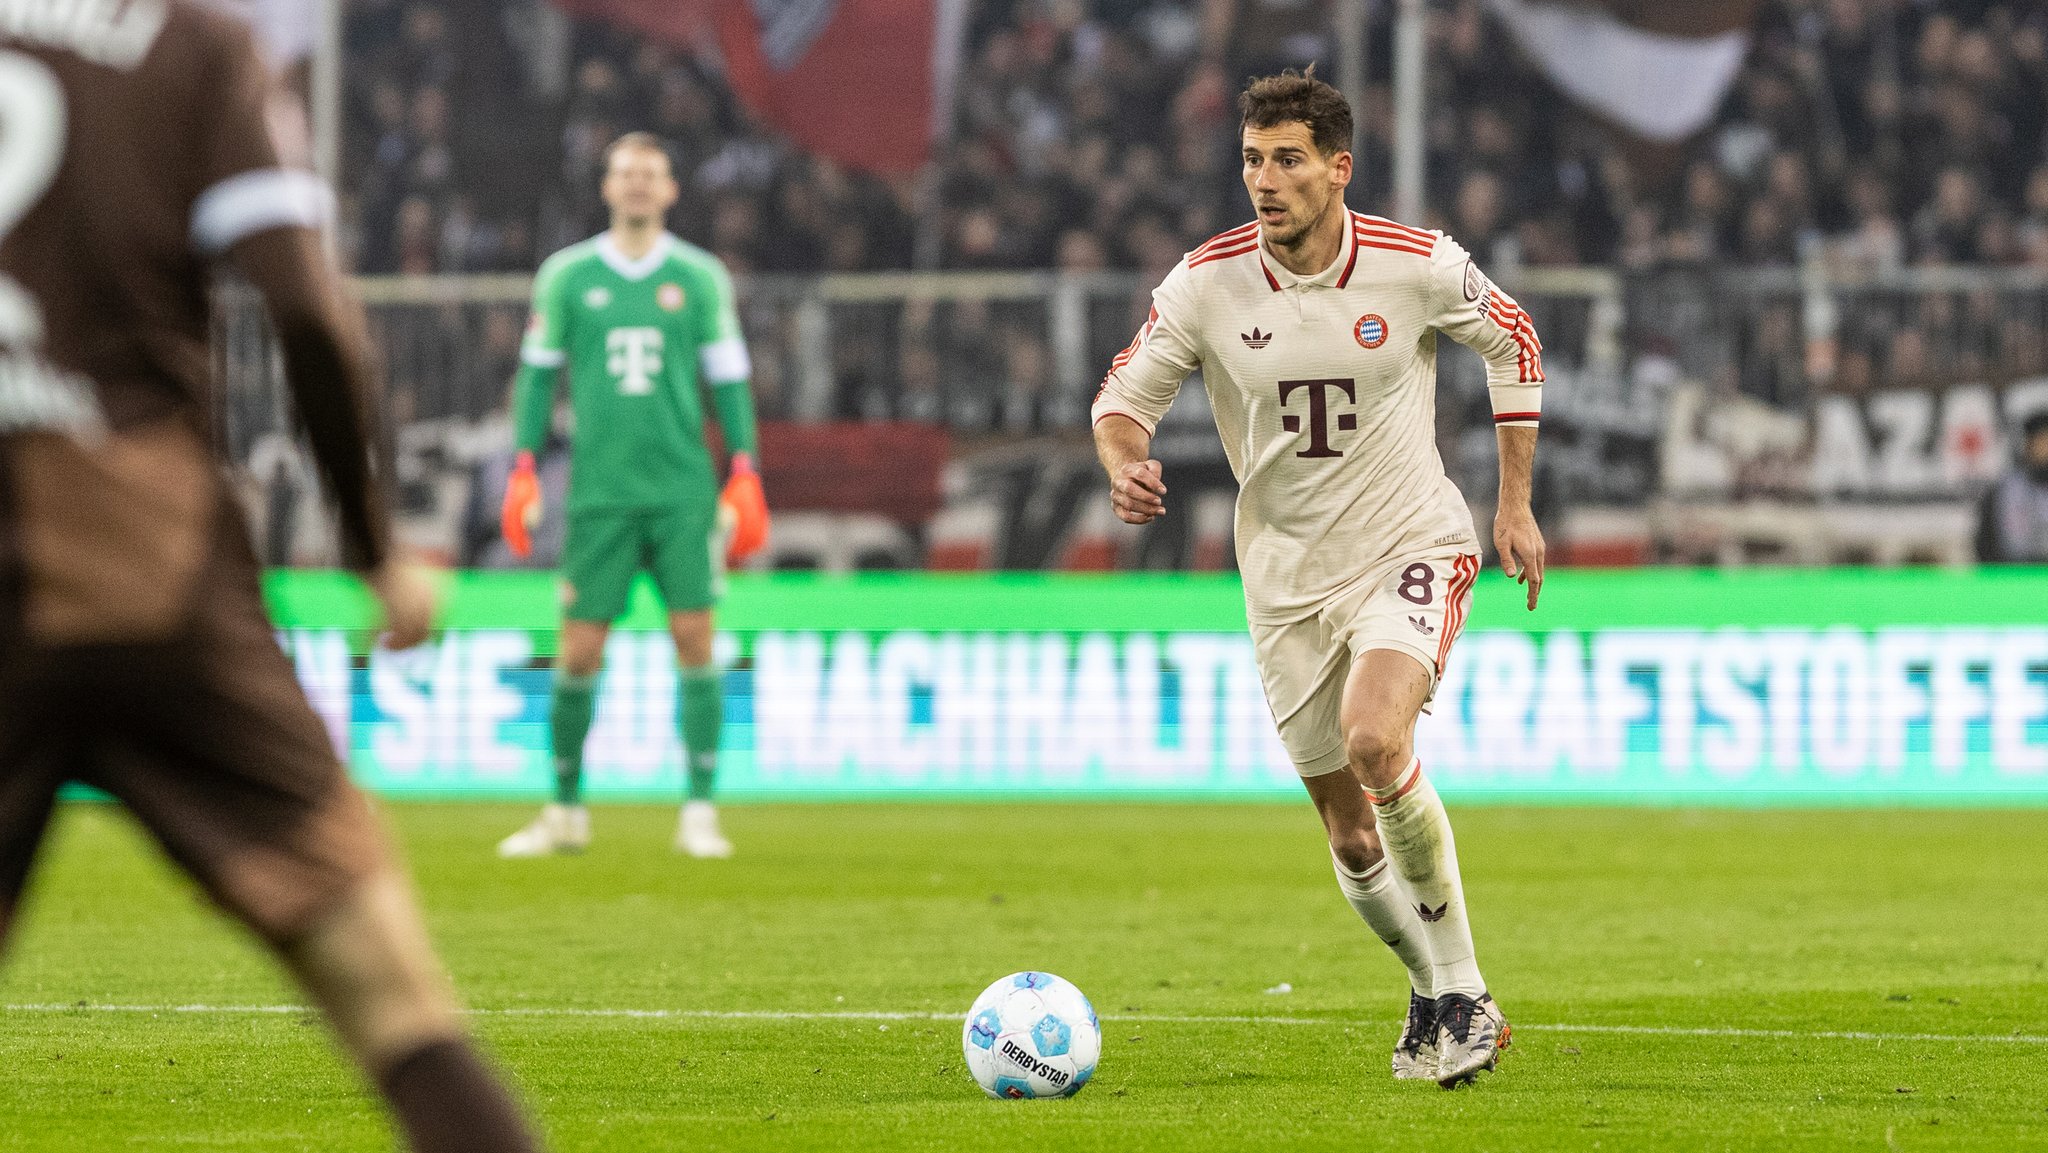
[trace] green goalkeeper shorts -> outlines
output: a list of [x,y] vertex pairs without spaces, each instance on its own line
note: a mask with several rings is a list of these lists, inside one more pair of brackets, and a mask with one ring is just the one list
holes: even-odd
[[564,614],[567,619],[610,623],[625,613],[634,576],[642,570],[648,572],[669,612],[710,609],[723,592],[725,533],[718,523],[716,500],[659,510],[597,509],[570,513],[561,567]]

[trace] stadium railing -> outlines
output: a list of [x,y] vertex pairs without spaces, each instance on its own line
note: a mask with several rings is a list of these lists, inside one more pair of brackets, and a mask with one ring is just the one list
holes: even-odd
[[[1501,279],[1538,322],[1549,380],[1540,496],[1577,525],[1561,534],[1588,560],[1967,560],[1969,501],[2005,465],[2005,432],[2025,411],[2048,406],[2048,270],[1921,267],[1876,273],[1832,267],[1818,257],[1791,269],[1687,267],[1631,272],[1601,268],[1525,268]],[[1028,436],[1084,452],[1088,407],[1105,366],[1144,318],[1151,283],[1132,273],[956,272],[743,277],[738,287],[763,417],[801,422],[903,420],[948,425],[963,455]],[[505,449],[505,406],[526,314],[529,278],[513,275],[358,279],[385,377],[406,506],[427,539],[450,532],[477,462]],[[274,352],[255,301],[229,288],[219,324],[223,440],[259,505],[302,502],[314,488],[287,418]],[[1476,499],[1492,491],[1494,453],[1480,361],[1461,350],[1443,355],[1438,434],[1451,475]],[[1161,448],[1195,458],[1218,453],[1199,388],[1190,388],[1162,431]],[[285,517],[301,525],[272,554],[288,559],[321,553],[316,517]]]

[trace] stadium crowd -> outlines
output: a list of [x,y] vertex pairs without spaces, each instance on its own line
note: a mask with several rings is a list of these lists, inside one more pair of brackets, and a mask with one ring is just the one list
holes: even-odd
[[[942,150],[933,184],[888,183],[796,153],[748,117],[715,73],[688,54],[603,25],[568,19],[566,70],[550,84],[532,60],[554,50],[518,33],[525,17],[497,6],[364,0],[349,7],[349,199],[357,266],[366,273],[513,270],[599,226],[595,173],[603,142],[620,131],[647,128],[672,142],[686,189],[676,227],[743,270],[795,272],[895,268],[1158,268],[1243,215],[1235,182],[1233,92],[1242,76],[1334,57],[1327,4],[1216,0],[1149,5],[1081,0],[1008,0],[976,5],[954,111],[954,144]],[[1870,0],[1765,0],[1748,60],[1713,124],[1679,156],[1643,158],[1578,112],[1517,54],[1478,0],[1435,5],[1430,22],[1429,224],[1449,229],[1493,267],[1611,263],[1630,268],[1705,262],[1787,264],[1818,240],[1845,263],[1881,269],[1911,263],[2048,264],[2048,12],[2031,5]],[[1357,208],[1385,210],[1388,165],[1390,4],[1378,3],[1367,35],[1373,84],[1363,109]]]
[[[1710,124],[1682,147],[1649,147],[1577,109],[1520,52],[1486,0],[1432,0],[1428,28],[1428,224],[1451,231],[1512,287],[1519,267],[1602,265],[1625,273],[1620,386],[1576,380],[1547,427],[1544,490],[1563,500],[1635,506],[1655,491],[1663,401],[1671,388],[1692,383],[1713,398],[1750,397],[1771,428],[1799,428],[1822,393],[1862,395],[1887,386],[2004,385],[2048,372],[2048,292],[2022,284],[1982,292],[1984,267],[2048,268],[2048,11],[2011,0],[1761,0],[1745,62]],[[603,23],[566,17],[547,0],[352,0],[346,7],[344,246],[362,273],[529,273],[541,257],[604,226],[597,181],[604,144],[626,130],[653,130],[670,144],[683,192],[671,224],[745,275],[902,269],[1127,271],[1132,286],[1149,286],[1189,247],[1243,219],[1234,143],[1234,95],[1243,76],[1334,58],[1330,0],[986,0],[971,6],[949,144],[923,179],[888,181],[803,154],[747,113],[709,60]],[[1006,445],[1015,434],[1080,430],[1094,378],[1143,315],[1143,291],[1089,296],[1083,356],[1060,359],[1045,302],[916,300],[832,305],[828,341],[804,328],[788,283],[757,281],[742,297],[759,410],[766,419],[899,419],[946,424],[966,448]],[[525,314],[523,300],[372,310],[401,436],[401,491],[409,509],[446,508],[449,474],[497,475],[503,404]],[[1369,89],[1362,108],[1353,207],[1389,211],[1391,2],[1369,0]],[[1493,441],[1471,365],[1450,357],[1439,411],[1445,459],[1468,492],[1489,488]],[[1827,340],[1795,267],[1813,258],[1845,274],[1968,263],[1953,291],[1837,284]],[[1558,373],[1584,369],[1594,315],[1585,297],[1528,297]],[[1798,470],[1766,452],[1768,467],[1737,467],[1730,496],[1778,492]],[[237,442],[289,432],[264,406]],[[1212,446],[1196,390],[1180,431]],[[1730,269],[1760,266],[1776,273],[1730,286]]]

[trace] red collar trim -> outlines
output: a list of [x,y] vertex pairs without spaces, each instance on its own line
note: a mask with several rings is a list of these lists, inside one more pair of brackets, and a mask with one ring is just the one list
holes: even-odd
[[1345,288],[1357,262],[1360,246],[1356,233],[1355,216],[1352,228],[1346,229],[1346,238],[1350,246],[1350,256],[1343,271],[1334,286],[1339,289]]

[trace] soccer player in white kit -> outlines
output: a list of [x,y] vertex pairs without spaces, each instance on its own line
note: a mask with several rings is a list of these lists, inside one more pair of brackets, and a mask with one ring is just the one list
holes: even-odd
[[1351,109],[1337,89],[1293,71],[1254,81],[1241,96],[1243,178],[1259,217],[1190,251],[1157,288],[1148,320],[1112,366],[1093,408],[1095,438],[1119,518],[1140,525],[1167,513],[1161,464],[1148,458],[1151,437],[1185,378],[1199,368],[1240,493],[1234,533],[1257,662],[1281,738],[1325,825],[1340,890],[1410,973],[1408,1020],[1393,1055],[1394,1076],[1456,1086],[1493,1067],[1510,1031],[1476,964],[1451,825],[1413,750],[1414,727],[1466,617],[1480,560],[1471,514],[1435,449],[1436,334],[1441,331],[1485,358],[1502,466],[1493,540],[1504,570],[1525,584],[1532,611],[1542,584],[1544,546],[1529,501],[1543,377],[1539,342],[1525,313],[1446,235],[1348,211],[1342,198],[1353,171]]

